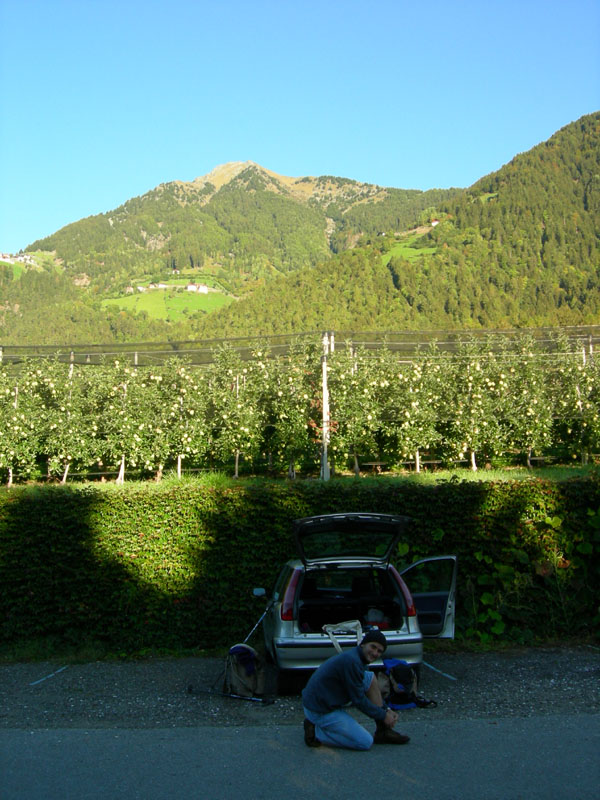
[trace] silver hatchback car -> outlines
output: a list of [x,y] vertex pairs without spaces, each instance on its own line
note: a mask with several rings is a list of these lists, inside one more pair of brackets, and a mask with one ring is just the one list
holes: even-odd
[[[423,559],[403,568],[398,568],[391,563],[400,537],[414,523],[409,517],[370,513],[348,513],[310,517],[294,521],[294,536],[299,558],[287,562],[280,572],[264,616],[263,624],[266,652],[281,671],[314,669],[336,652],[332,640],[322,627],[358,619],[364,632],[375,627],[383,632],[388,642],[385,658],[401,658],[419,670],[423,655],[423,641],[425,637],[454,638],[454,628],[457,558],[453,554]],[[356,646],[356,634],[333,628],[333,634],[343,650]],[[266,596],[264,589],[254,589],[255,596]]]

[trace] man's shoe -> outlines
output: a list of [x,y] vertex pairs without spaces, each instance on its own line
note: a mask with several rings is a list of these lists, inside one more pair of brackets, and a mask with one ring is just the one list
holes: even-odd
[[410,741],[410,737],[403,735],[384,725],[378,723],[376,731],[374,735],[374,743],[379,744],[397,744],[399,745],[408,743]]
[[304,719],[304,739],[307,746],[312,747],[317,747],[321,746],[321,742],[316,738],[315,731],[315,725],[307,719]]

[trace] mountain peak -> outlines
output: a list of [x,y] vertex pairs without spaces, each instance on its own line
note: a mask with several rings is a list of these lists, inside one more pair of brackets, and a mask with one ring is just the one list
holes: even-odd
[[262,170],[262,168],[254,162],[248,160],[244,162],[238,161],[229,162],[215,167],[206,175],[195,178],[191,183],[200,189],[208,183],[212,184],[217,190],[228,183],[243,171],[249,167],[255,167]]

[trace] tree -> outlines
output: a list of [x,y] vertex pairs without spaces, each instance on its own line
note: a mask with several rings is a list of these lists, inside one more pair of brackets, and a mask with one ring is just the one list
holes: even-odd
[[381,410],[375,398],[379,378],[376,364],[363,349],[347,348],[336,352],[335,357],[331,358],[330,381],[331,410],[334,429],[332,437],[332,451],[339,461],[341,455],[345,461],[352,457],[355,475],[360,473],[360,464],[359,460],[362,455],[378,455],[377,433],[381,427]]
[[551,391],[555,401],[555,431],[558,441],[565,447],[570,448],[572,457],[576,459],[578,450],[582,462],[586,463],[592,446],[599,441],[599,397],[598,368],[593,359],[587,357],[583,342],[573,346],[563,338],[557,340],[556,364],[551,376]]
[[445,383],[443,376],[443,361],[435,346],[431,346],[427,352],[408,363],[398,363],[397,359],[392,359],[388,356],[386,366],[387,380],[390,390],[382,405],[381,418],[389,440],[395,443],[396,451],[402,459],[410,458],[414,459],[415,469],[419,473],[421,466],[421,451],[429,449],[437,444],[441,437],[438,427],[438,416]]
[[7,471],[7,485],[11,486],[17,473],[24,476],[30,476],[34,471],[39,450],[39,433],[42,410],[39,394],[37,393],[38,377],[26,365],[21,376],[10,375],[5,369],[0,369],[0,454],[0,468]]
[[213,450],[219,459],[226,461],[233,457],[234,461],[234,477],[238,477],[240,457],[250,460],[258,454],[260,446],[261,418],[257,405],[258,387],[257,379],[261,369],[254,364],[242,362],[240,356],[230,348],[224,347],[217,351],[208,377],[209,397],[209,413],[212,425],[211,433]]
[[264,411],[265,445],[278,464],[284,465],[290,478],[295,479],[297,465],[303,461],[318,461],[318,433],[321,421],[316,419],[320,405],[320,384],[317,380],[318,361],[313,348],[298,345],[293,347],[285,358],[267,360],[264,353],[260,351],[258,365],[263,371],[262,383],[264,388],[260,404]]
[[151,378],[159,383],[160,391],[160,403],[158,411],[161,429],[168,435],[162,464],[168,459],[176,461],[177,476],[181,477],[183,460],[187,460],[192,462],[205,456],[211,449],[210,426],[207,414],[209,400],[208,380],[204,374],[190,369],[189,365],[174,357],[168,361],[160,372]]
[[499,385],[505,399],[503,406],[503,419],[508,431],[508,445],[525,452],[528,467],[532,466],[531,459],[534,452],[542,453],[551,445],[554,410],[554,403],[549,384],[545,377],[546,373],[544,361],[537,345],[531,337],[525,337],[517,340],[511,348],[505,347],[502,353],[502,367],[499,376]]
[[148,375],[134,367],[122,364],[117,361],[104,375],[109,381],[101,413],[101,424],[104,435],[104,452],[103,457],[118,468],[117,483],[123,483],[127,464],[135,468],[151,470],[156,463],[155,453],[162,453],[164,446],[164,430],[156,425],[155,411],[160,405],[159,391],[154,380],[149,380]]
[[505,444],[505,432],[500,425],[503,387],[498,379],[498,366],[495,360],[492,342],[479,343],[473,340],[462,341],[452,359],[452,368],[449,372],[447,391],[440,406],[444,429],[444,445],[452,456],[461,459],[468,455],[472,471],[477,471],[476,453],[480,452],[488,456],[502,452]]
[[92,400],[93,394],[90,390],[90,378],[93,384],[94,376],[83,368],[65,364],[56,360],[45,363],[43,370],[36,369],[38,384],[37,390],[41,400],[42,408],[40,445],[47,460],[48,477],[60,474],[62,483],[66,482],[69,471],[73,463],[82,464],[86,469],[97,457],[97,419]]

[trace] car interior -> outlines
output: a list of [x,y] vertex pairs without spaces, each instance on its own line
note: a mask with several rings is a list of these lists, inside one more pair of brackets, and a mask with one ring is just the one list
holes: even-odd
[[355,568],[347,567],[319,568],[307,571],[299,591],[298,604],[298,624],[301,632],[321,632],[323,625],[357,619],[361,622],[362,626],[377,625],[381,630],[402,628],[406,611],[404,598],[386,567],[362,567]]

